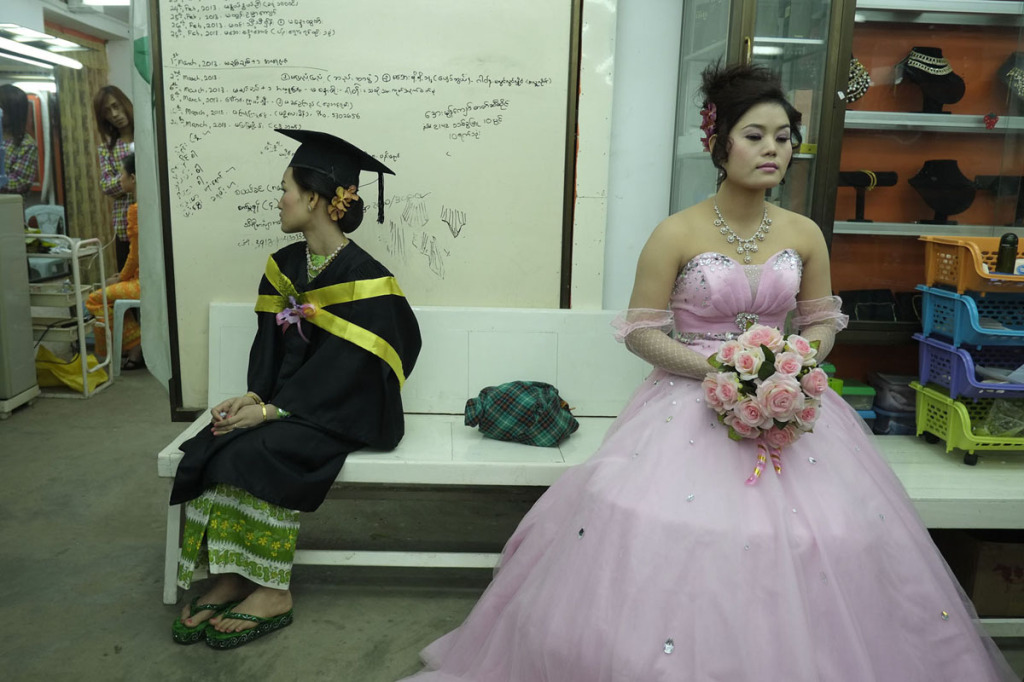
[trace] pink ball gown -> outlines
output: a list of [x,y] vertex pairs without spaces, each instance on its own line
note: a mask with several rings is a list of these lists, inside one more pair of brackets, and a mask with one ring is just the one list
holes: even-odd
[[[464,623],[422,651],[426,669],[409,679],[415,682],[811,682],[981,682],[1016,679],[990,639],[978,633],[974,613],[913,508],[901,484],[873,446],[873,440],[854,411],[835,392],[827,392],[815,430],[783,449],[781,475],[769,466],[755,485],[744,484],[754,467],[757,447],[751,442],[733,442],[704,403],[699,382],[657,370],[640,386],[591,459],[567,471],[530,510],[506,545],[495,578]],[[797,252],[785,249],[761,265],[745,266],[722,254],[701,254],[680,273],[670,301],[676,329],[681,332],[735,332],[738,313],[756,313],[761,324],[782,326],[799,290],[801,263]],[[710,355],[718,344],[704,340],[694,347]]]

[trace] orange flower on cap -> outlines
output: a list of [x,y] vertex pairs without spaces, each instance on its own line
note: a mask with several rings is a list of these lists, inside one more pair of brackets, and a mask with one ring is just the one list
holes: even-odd
[[346,214],[352,202],[359,199],[356,185],[351,185],[346,188],[338,187],[334,196],[328,208],[328,212],[331,219],[335,221],[340,221],[342,217]]

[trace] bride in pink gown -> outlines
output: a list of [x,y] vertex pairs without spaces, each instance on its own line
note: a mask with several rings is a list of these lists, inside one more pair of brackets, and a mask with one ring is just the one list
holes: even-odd
[[629,310],[619,319],[617,333],[629,349],[655,365],[589,461],[566,472],[531,509],[505,547],[495,578],[464,623],[423,650],[424,671],[408,679],[418,682],[813,682],[984,682],[1016,679],[991,640],[979,632],[974,612],[857,414],[836,393],[826,392],[815,430],[783,449],[780,474],[770,467],[751,485],[745,484],[755,465],[756,447],[752,441],[733,442],[704,401],[700,381],[709,369],[706,358],[750,321],[782,328],[789,321],[808,339],[820,340],[819,357],[824,358],[845,321],[831,292],[828,252],[820,231],[812,221],[764,202],[764,192],[782,181],[797,142],[800,116],[785,99],[776,77],[761,67],[708,68],[704,76],[706,142],[722,182],[716,196],[672,216],[657,227],[641,254]]

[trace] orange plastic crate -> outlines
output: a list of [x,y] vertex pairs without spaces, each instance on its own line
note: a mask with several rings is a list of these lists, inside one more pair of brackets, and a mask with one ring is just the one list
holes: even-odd
[[[954,287],[959,295],[969,291],[981,292],[1024,293],[1024,275],[1013,275],[992,272],[986,275],[982,267],[983,262],[994,271],[999,241],[999,237],[952,237],[925,235],[918,238],[926,243],[926,261],[925,278],[927,286],[944,285]],[[1017,258],[1024,258],[1024,248],[1019,245]]]

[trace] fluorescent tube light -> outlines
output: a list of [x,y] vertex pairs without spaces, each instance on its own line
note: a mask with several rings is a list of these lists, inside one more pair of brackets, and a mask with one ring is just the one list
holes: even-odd
[[82,5],[95,6],[130,6],[132,0],[82,0]]
[[5,58],[25,63],[34,66],[48,69],[52,69],[54,68],[53,64],[48,63],[24,57],[1,50],[0,51],[0,58]]
[[14,53],[22,55],[29,58],[75,69],[80,69],[84,66],[78,61],[62,55],[53,53],[49,51],[22,44],[6,38],[0,37],[0,49],[10,53]]
[[22,90],[56,93],[56,83],[49,81],[20,81],[13,84]]

